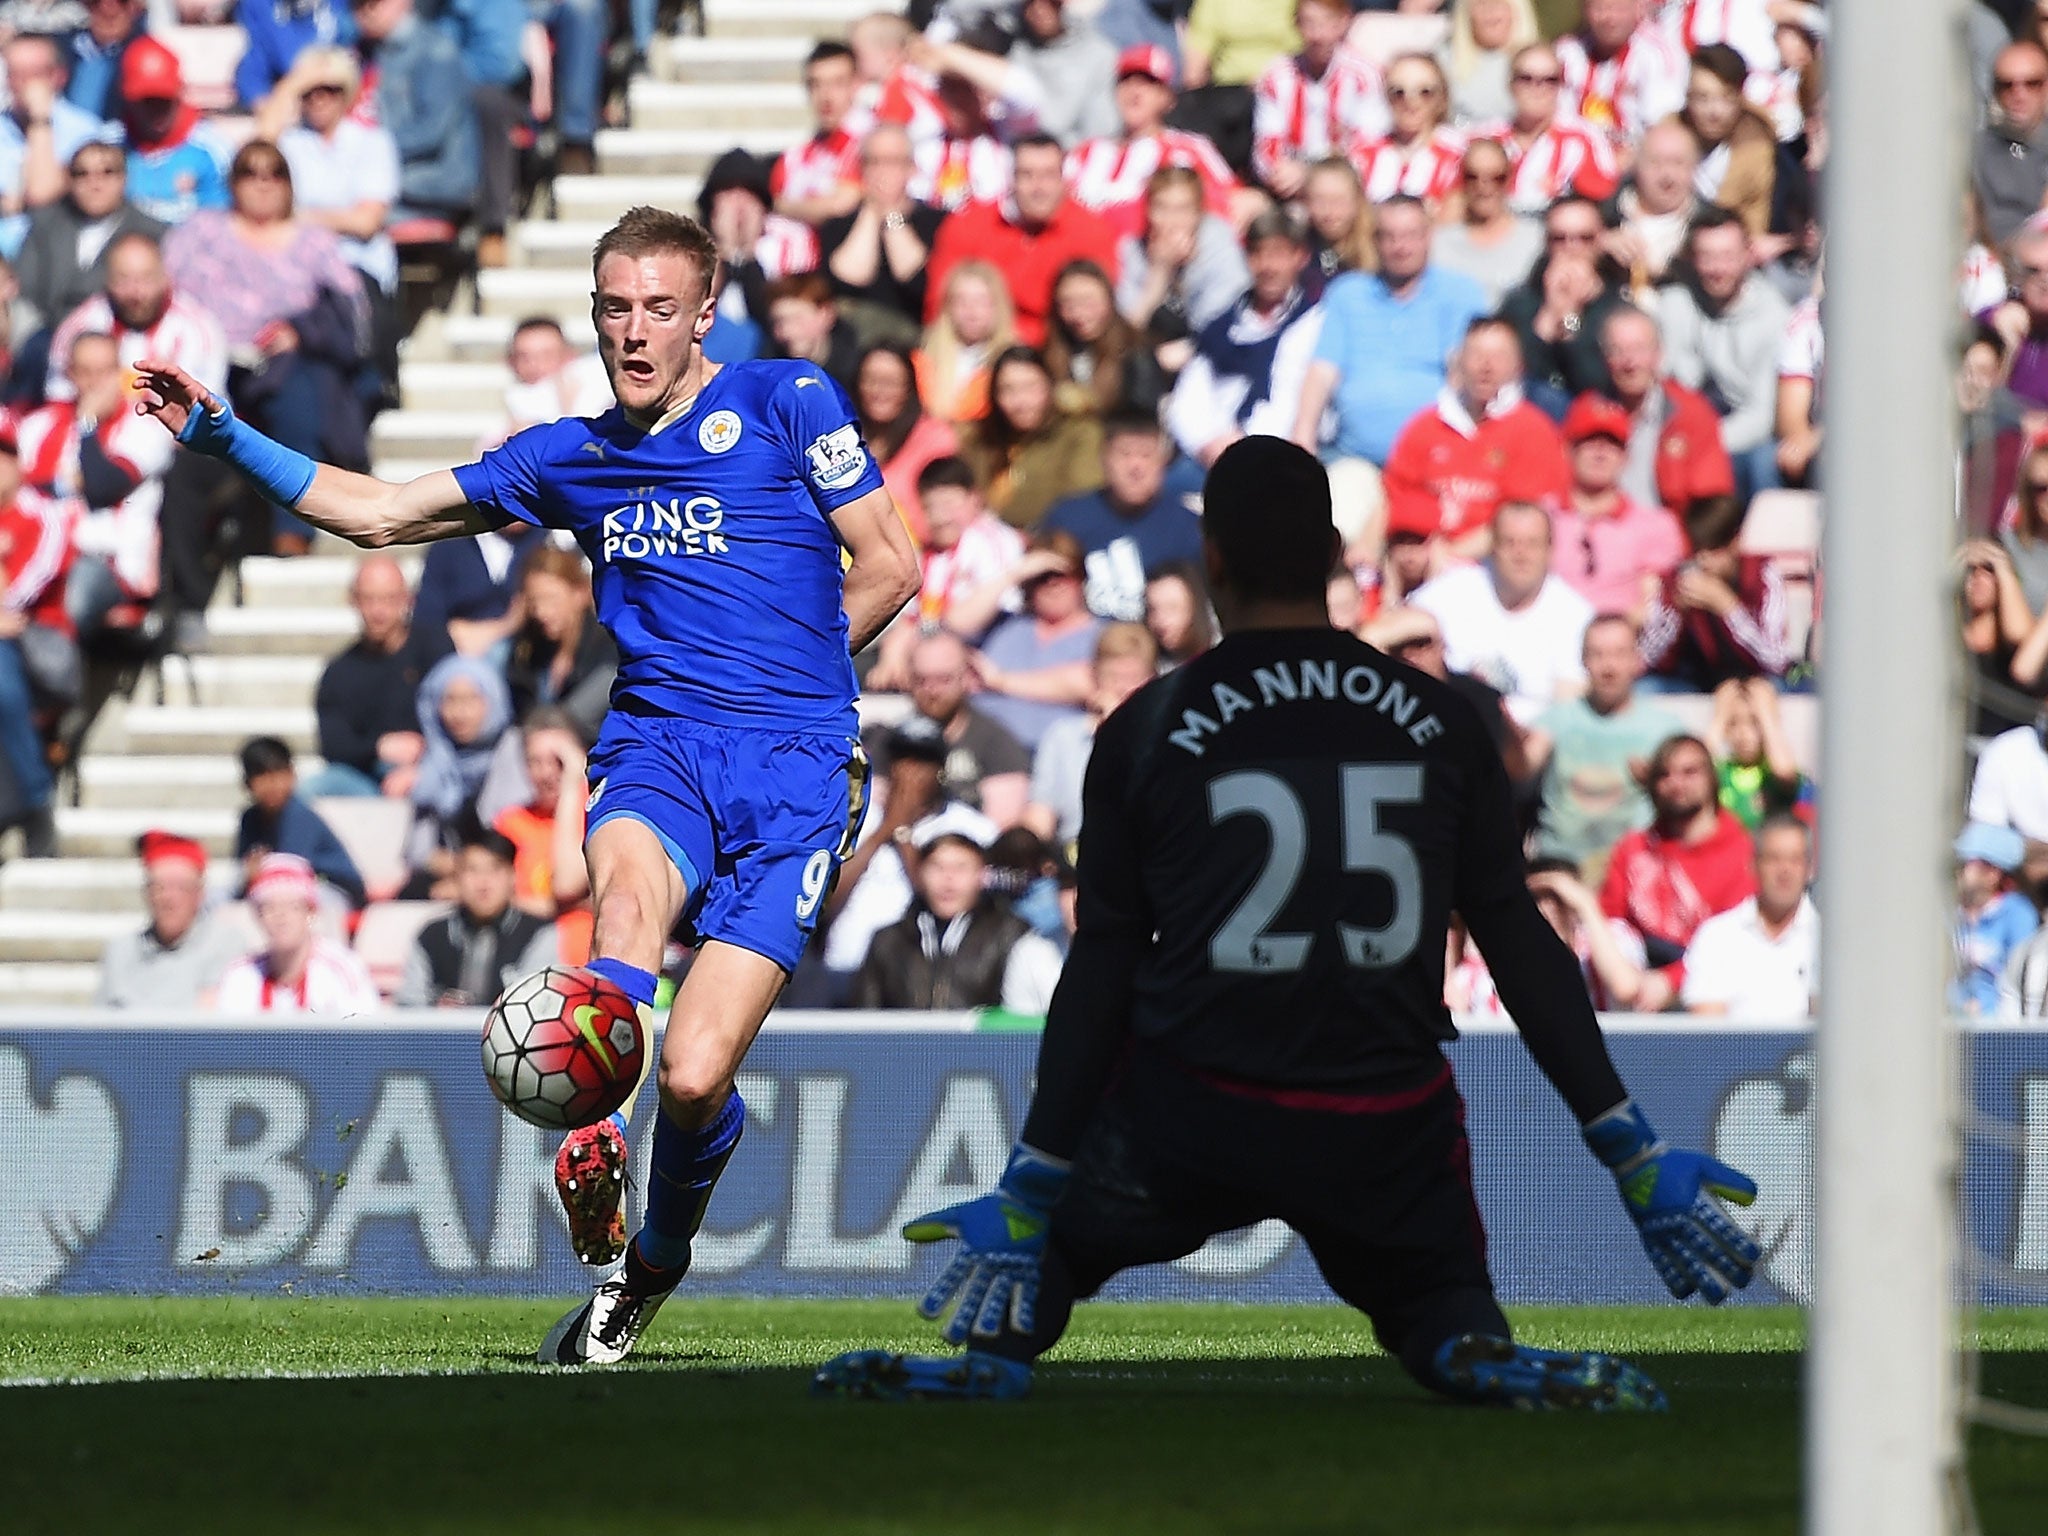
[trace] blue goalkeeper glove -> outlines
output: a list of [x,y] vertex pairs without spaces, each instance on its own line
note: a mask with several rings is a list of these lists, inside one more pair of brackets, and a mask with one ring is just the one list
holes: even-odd
[[1069,1177],[1069,1165],[1018,1143],[996,1189],[989,1194],[923,1215],[902,1227],[904,1237],[919,1244],[957,1238],[962,1248],[917,1309],[923,1317],[935,1320],[954,1307],[942,1333],[951,1343],[966,1344],[970,1334],[988,1339],[1008,1330],[1027,1335],[1031,1332],[1050,1213]]
[[1749,1177],[1703,1153],[1671,1148],[1659,1138],[1633,1100],[1627,1100],[1583,1127],[1588,1146],[1614,1174],[1624,1202],[1653,1266],[1675,1297],[1682,1299],[1696,1293],[1713,1305],[1750,1283],[1760,1248],[1715,1204],[1714,1195],[1746,1207],[1757,1197],[1757,1187]]

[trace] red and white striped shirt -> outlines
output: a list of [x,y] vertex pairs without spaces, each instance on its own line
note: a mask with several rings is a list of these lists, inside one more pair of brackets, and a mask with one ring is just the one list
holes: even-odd
[[840,127],[858,142],[877,124],[892,123],[905,127],[914,144],[944,137],[946,130],[945,118],[938,99],[936,77],[907,63],[899,65],[884,81],[862,84]]
[[0,607],[27,615],[32,621],[68,634],[74,631],[64,607],[65,581],[72,554],[69,519],[61,505],[37,496],[26,505],[19,502],[0,505],[0,574],[5,578],[0,591]]
[[1690,70],[1684,53],[1665,31],[1648,24],[1638,28],[1616,54],[1604,60],[1593,60],[1581,35],[1572,32],[1553,44],[1564,76],[1564,107],[1617,142],[1636,143],[1649,126],[1682,109]]
[[1518,213],[1539,214],[1569,190],[1599,201],[1611,196],[1619,185],[1619,171],[1612,146],[1605,135],[1586,122],[1561,114],[1534,139],[1524,146],[1507,125],[1488,130],[1481,136],[1497,140],[1505,150],[1511,166],[1509,202]]
[[756,257],[769,280],[796,273],[811,271],[817,267],[820,253],[815,231],[803,222],[772,213],[765,218],[763,233],[755,248]]
[[828,196],[841,186],[859,181],[859,140],[842,127],[825,134],[819,134],[782,152],[770,172],[770,191],[777,202],[802,202]]
[[1276,166],[1287,160],[1312,161],[1354,142],[1380,138],[1390,127],[1382,74],[1369,59],[1345,46],[1339,46],[1320,79],[1307,76],[1301,55],[1284,55],[1269,65],[1254,86],[1253,169],[1260,178],[1269,179]]
[[378,1012],[382,1004],[363,961],[349,948],[324,936],[315,936],[300,980],[293,986],[274,981],[264,954],[249,955],[229,967],[217,985],[215,1005],[218,1012],[233,1014],[301,1014],[342,1018]]
[[66,522],[71,548],[103,559],[131,598],[152,596],[158,588],[159,544],[158,516],[162,498],[162,479],[176,452],[172,438],[159,422],[124,409],[98,427],[98,444],[104,455],[139,479],[135,489],[112,507],[94,510],[86,503],[81,490],[80,448],[84,437],[73,402],[54,402],[30,414],[19,423],[18,439],[22,481],[16,500],[31,515],[46,520],[58,518]]
[[991,135],[981,135],[966,140],[947,138],[913,147],[913,172],[907,189],[913,199],[953,212],[971,202],[1000,200],[1010,192],[1013,159],[1010,150]]
[[1195,170],[1202,180],[1207,210],[1227,217],[1232,194],[1238,190],[1237,178],[1207,136],[1165,127],[1157,133],[1140,139],[1100,138],[1087,141],[1067,153],[1065,179],[1074,199],[1106,218],[1122,236],[1143,234],[1147,185],[1153,173],[1164,167],[1186,167]]
[[1767,0],[1664,0],[1651,23],[1663,30],[1674,45],[1688,56],[1709,44],[1724,43],[1741,54],[1752,72],[1776,71],[1780,58],[1775,38],[1776,27],[1768,12]]
[[1462,159],[1469,139],[1459,130],[1440,126],[1427,139],[1405,148],[1386,137],[1353,145],[1349,152],[1369,200],[1378,204],[1402,193],[1419,198],[1435,206],[1460,188],[1462,177]]
[[218,396],[227,393],[228,347],[220,324],[208,310],[174,292],[155,325],[146,330],[130,330],[119,322],[105,293],[94,294],[70,313],[58,327],[52,338],[44,398],[53,401],[70,400],[76,393],[64,371],[72,344],[80,334],[104,334],[115,338],[119,363],[132,371],[140,358],[170,359]]

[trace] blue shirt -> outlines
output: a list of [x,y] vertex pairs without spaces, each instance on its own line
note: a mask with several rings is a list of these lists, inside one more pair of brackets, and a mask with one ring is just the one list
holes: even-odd
[[1126,516],[1111,505],[1104,491],[1088,493],[1056,503],[1043,521],[1041,532],[1068,531],[1080,542],[1085,554],[1086,601],[1091,611],[1106,619],[1144,621],[1146,578],[1166,564],[1183,561],[1201,565],[1202,545],[1199,516],[1177,497],[1164,490],[1138,515]]
[[1338,436],[1328,456],[1362,458],[1383,465],[1401,428],[1418,412],[1433,403],[1445,381],[1447,361],[1472,320],[1488,312],[1484,294],[1471,277],[1430,266],[1405,299],[1395,298],[1378,274],[1344,273],[1331,282],[1322,301],[1324,316],[1314,355],[1315,361],[1333,363],[1339,375],[1333,398],[1338,414]]
[[182,143],[151,152],[130,147],[127,157],[127,199],[153,217],[172,226],[183,222],[199,209],[227,209],[231,200],[223,161],[223,147],[213,138],[211,129],[202,122]]
[[336,834],[308,802],[293,794],[280,809],[274,823],[255,805],[246,806],[238,826],[234,856],[243,860],[252,848],[263,847],[273,852],[294,854],[306,859],[318,876],[345,894],[353,906],[362,906],[366,898],[365,886],[355,864]]
[[1995,899],[1973,918],[1957,910],[1954,931],[1956,976],[1949,989],[1949,1005],[1958,1013],[1986,1019],[1997,1017],[1999,982],[2010,954],[2036,932],[2040,922],[2031,903],[2020,894],[2008,891]]
[[763,359],[725,366],[680,416],[647,432],[616,407],[595,419],[571,418],[527,429],[454,474],[467,497],[488,513],[571,531],[592,563],[597,617],[617,642],[621,663],[615,698],[635,697],[653,711],[707,726],[853,733],[856,687],[842,602],[841,546],[828,515],[883,486],[843,390],[812,364]]

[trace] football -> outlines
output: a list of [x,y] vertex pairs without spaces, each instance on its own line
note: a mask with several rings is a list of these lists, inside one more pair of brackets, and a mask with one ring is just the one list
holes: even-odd
[[481,1045],[483,1071],[494,1095],[519,1118],[543,1128],[566,1130],[594,1124],[619,1108],[632,1095],[642,1076],[647,1043],[635,1003],[615,984],[581,968],[551,967],[520,980],[500,997],[487,1016]]

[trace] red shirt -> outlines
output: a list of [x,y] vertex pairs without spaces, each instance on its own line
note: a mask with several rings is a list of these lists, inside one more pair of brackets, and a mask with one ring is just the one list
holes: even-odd
[[1383,471],[1389,529],[1455,539],[1490,522],[1504,500],[1540,502],[1567,494],[1571,474],[1558,428],[1541,410],[1521,400],[1475,423],[1454,393],[1446,389],[1436,404],[1413,417],[1398,436]]
[[1706,918],[1735,907],[1755,892],[1751,836],[1733,814],[1721,808],[1713,834],[1697,845],[1659,835],[1654,827],[1627,833],[1613,849],[1601,894],[1601,907],[1610,916],[1624,919],[1645,936],[1685,947]]
[[28,509],[13,503],[0,504],[0,579],[0,604],[26,614],[33,622],[70,635],[73,631],[65,609],[66,577],[75,551],[70,538],[70,517],[59,503],[38,497]]
[[1721,437],[1719,415],[1702,395],[1672,380],[1662,381],[1668,407],[1660,433],[1656,472],[1659,501],[1682,520],[1695,501],[1735,493],[1734,471]]
[[1007,280],[1015,311],[1016,329],[1021,340],[1033,346],[1043,345],[1055,278],[1066,262],[1083,257],[1097,261],[1114,281],[1117,273],[1117,235],[1111,224],[1070,199],[1064,199],[1048,222],[1034,233],[1019,225],[1013,200],[973,203],[948,217],[935,238],[927,266],[926,323],[937,318],[948,272],[963,259],[981,259],[993,263]]

